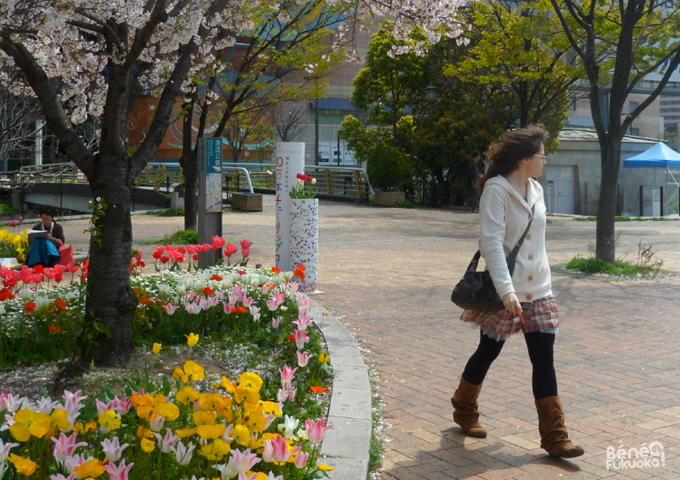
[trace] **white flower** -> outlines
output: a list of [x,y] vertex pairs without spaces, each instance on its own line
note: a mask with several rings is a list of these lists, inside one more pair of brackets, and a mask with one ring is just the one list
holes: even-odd
[[35,300],[36,305],[38,309],[40,309],[49,305],[50,304],[50,300],[46,297],[42,296],[38,296]]
[[293,417],[285,415],[284,422],[278,426],[278,431],[283,434],[286,439],[294,439],[294,431],[299,425],[299,420]]
[[31,290],[27,289],[22,289],[19,293],[19,297],[23,300],[31,300],[34,298],[35,292]]
[[0,304],[0,315],[5,314],[6,312],[6,310],[3,304]]

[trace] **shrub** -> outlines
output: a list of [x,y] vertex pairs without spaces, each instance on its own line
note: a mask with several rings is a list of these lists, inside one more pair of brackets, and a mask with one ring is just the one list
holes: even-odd
[[371,152],[367,166],[367,172],[371,183],[376,189],[384,191],[397,190],[401,189],[405,179],[406,171],[406,160],[404,154],[396,148],[380,140],[375,146]]

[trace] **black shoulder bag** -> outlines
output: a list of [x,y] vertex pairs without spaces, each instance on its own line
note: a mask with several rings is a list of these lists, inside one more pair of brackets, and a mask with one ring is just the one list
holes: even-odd
[[[489,272],[487,270],[479,272],[477,270],[479,260],[482,253],[478,250],[473,257],[463,277],[455,287],[451,295],[451,301],[464,310],[483,311],[497,311],[505,308],[505,307],[495,288]],[[506,258],[510,277],[513,273],[516,259],[519,250],[529,230],[532,223],[535,204],[531,208],[532,216],[523,234],[514,248]]]

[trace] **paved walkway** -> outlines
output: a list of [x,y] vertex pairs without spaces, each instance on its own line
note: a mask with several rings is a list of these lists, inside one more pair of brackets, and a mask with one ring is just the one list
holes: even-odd
[[[549,459],[539,447],[536,416],[530,387],[531,369],[522,336],[510,339],[489,373],[480,397],[482,420],[490,435],[482,440],[464,438],[452,421],[449,401],[468,356],[475,350],[479,334],[458,320],[460,312],[449,300],[450,291],[475,251],[478,228],[476,215],[438,210],[388,209],[322,202],[320,237],[320,288],[327,293],[314,297],[340,318],[356,336],[373,370],[387,424],[384,467],[379,478],[445,480],[454,478],[501,479],[680,478],[680,337],[678,307],[680,303],[680,277],[634,282],[620,282],[555,275],[553,281],[562,319],[556,346],[558,383],[572,439],[586,447],[586,454],[572,462]],[[680,271],[680,222],[635,222],[616,225],[622,231],[618,251],[635,261],[639,242],[652,243],[669,269]],[[250,254],[253,262],[271,263],[274,255],[274,199],[266,196],[264,213],[231,213],[224,216],[224,236],[255,241]],[[587,255],[588,243],[594,243],[596,223],[557,218],[548,226],[547,241],[551,263],[563,262],[578,254]],[[631,448],[658,440],[664,445],[665,463],[661,467],[607,471],[607,446]],[[182,218],[139,217],[134,220],[134,241],[162,236],[182,227]],[[85,243],[84,220],[64,223],[68,241]],[[136,243],[149,259],[152,246]]]

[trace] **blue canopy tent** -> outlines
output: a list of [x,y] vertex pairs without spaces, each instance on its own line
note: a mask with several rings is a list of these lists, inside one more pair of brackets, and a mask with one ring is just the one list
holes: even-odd
[[673,168],[680,168],[680,154],[666,145],[665,143],[660,142],[647,150],[637,155],[624,160],[623,167],[636,168],[652,167]]
[[[655,170],[644,170],[653,173],[646,178],[652,179],[651,183],[639,184],[640,215],[643,216],[644,204],[651,205],[651,216],[661,216],[676,213],[680,210],[678,203],[680,199],[680,190],[676,199],[675,192],[671,193],[671,186],[680,187],[671,169],[680,169],[680,154],[663,143],[659,142],[644,152],[624,160],[622,165],[626,168],[650,168]],[[649,203],[643,200],[645,188],[647,191]],[[660,179],[660,175],[665,175],[665,181]],[[668,175],[673,181],[668,181]]]

